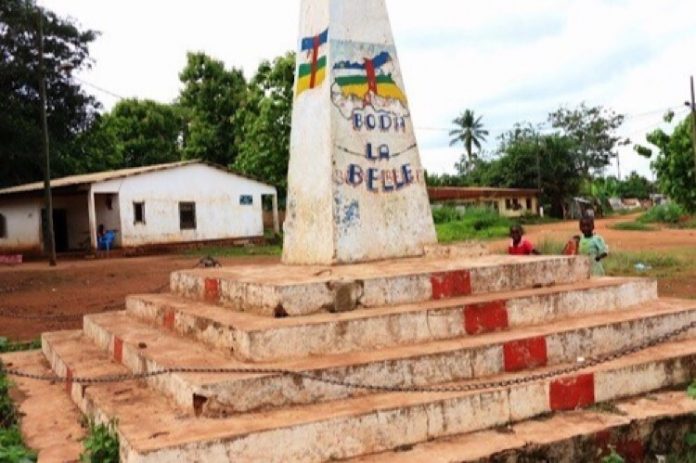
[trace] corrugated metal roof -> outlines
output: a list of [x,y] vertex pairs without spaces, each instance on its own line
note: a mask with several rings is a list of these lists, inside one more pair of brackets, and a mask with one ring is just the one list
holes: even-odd
[[[195,164],[207,165],[207,166],[262,183],[258,180],[237,173],[213,164],[196,160],[195,160],[147,166],[109,171],[87,174],[71,176],[51,180],[51,188],[53,189],[72,186],[87,185],[115,179],[124,178],[149,173],[190,165]],[[36,182],[3,189],[0,189],[0,196],[5,195],[30,192],[42,190],[44,187],[44,182]]]

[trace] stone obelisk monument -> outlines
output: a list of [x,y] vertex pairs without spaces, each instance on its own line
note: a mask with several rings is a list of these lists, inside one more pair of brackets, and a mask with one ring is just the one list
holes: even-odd
[[343,264],[422,255],[425,246],[437,242],[426,187],[407,98],[384,0],[302,0],[302,6],[292,126],[288,200],[285,227],[283,261],[288,264]]

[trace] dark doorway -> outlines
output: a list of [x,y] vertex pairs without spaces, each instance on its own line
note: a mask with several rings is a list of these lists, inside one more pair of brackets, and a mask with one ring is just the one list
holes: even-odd
[[[53,212],[54,235],[56,252],[67,252],[69,249],[68,238],[68,234],[67,211],[64,209],[54,209]],[[47,240],[48,234],[48,225],[46,219],[46,214],[45,209],[42,212],[42,226],[44,233],[44,249],[48,249],[48,244]]]

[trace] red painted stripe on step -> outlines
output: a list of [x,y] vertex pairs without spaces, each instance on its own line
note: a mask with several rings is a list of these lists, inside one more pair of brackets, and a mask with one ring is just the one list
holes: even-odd
[[508,328],[508,314],[506,306],[506,301],[494,301],[490,302],[465,306],[464,311],[464,321],[466,334],[474,335],[504,330]]
[[516,372],[543,366],[546,366],[548,361],[547,352],[547,345],[545,337],[538,337],[519,341],[515,341],[504,344],[503,348],[504,354],[504,367],[506,372]]
[[66,376],[65,387],[66,391],[70,396],[71,392],[73,383],[73,372],[70,368],[66,368]]
[[122,363],[123,357],[123,342],[122,338],[114,337],[113,344],[113,356],[115,361],[119,363]]
[[470,272],[467,270],[461,270],[459,271],[431,274],[432,295],[432,299],[436,300],[469,295],[472,293]]
[[594,386],[594,376],[591,372],[590,374],[581,375],[574,377],[563,378],[552,382],[550,386],[550,407],[552,411],[574,410],[574,409],[591,405],[595,403]]
[[175,327],[176,317],[174,310],[170,309],[166,309],[163,316],[163,323],[162,323],[164,328],[173,331]]
[[220,294],[219,287],[220,289],[220,284],[219,280],[215,279],[206,278],[204,284],[204,297],[206,301],[215,302],[219,301]]

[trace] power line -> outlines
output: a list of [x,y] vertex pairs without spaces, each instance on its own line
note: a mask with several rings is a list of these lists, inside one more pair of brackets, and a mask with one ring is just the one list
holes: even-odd
[[93,88],[103,93],[113,97],[120,100],[126,99],[126,97],[124,97],[87,81],[78,77],[73,75],[72,77],[83,84]]

